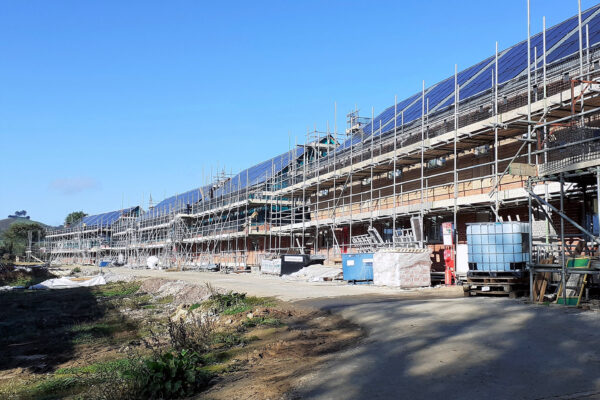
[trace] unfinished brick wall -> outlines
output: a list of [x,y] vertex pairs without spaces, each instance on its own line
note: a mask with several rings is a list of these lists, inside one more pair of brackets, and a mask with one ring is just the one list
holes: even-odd
[[[403,167],[402,176],[396,178],[396,195],[394,200],[393,178],[387,174],[393,169],[393,165],[379,166],[377,171],[373,174],[372,184],[368,181],[363,184],[362,177],[369,174],[370,170],[361,171],[342,192],[343,183],[336,184],[335,197],[333,187],[329,188],[327,195],[319,196],[313,193],[310,197],[311,208],[310,216],[312,220],[325,219],[387,209],[402,206],[449,199],[454,198],[453,156],[449,155],[444,166],[424,169],[424,189],[421,195],[421,168],[419,163]],[[472,151],[460,153],[457,165],[459,169],[469,168],[458,173],[458,179],[466,181],[458,184],[458,197],[488,194],[495,184],[495,177],[486,177],[493,173],[494,152],[492,147],[487,154],[478,156]],[[499,159],[510,158],[516,154],[522,142],[513,139],[504,139],[498,149]],[[499,187],[501,191],[525,186],[526,177],[506,175],[502,178]],[[499,162],[499,173],[503,172],[510,161]]]

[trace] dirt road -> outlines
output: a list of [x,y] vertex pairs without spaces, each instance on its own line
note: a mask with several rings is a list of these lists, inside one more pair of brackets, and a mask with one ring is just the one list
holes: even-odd
[[352,286],[323,283],[287,282],[280,279],[245,275],[224,275],[212,273],[147,271],[134,271],[119,269],[114,272],[148,276],[158,276],[197,282],[210,282],[216,286],[262,296],[274,296],[304,306],[331,310],[366,328],[370,335],[355,348],[338,353],[327,363],[298,382],[294,397],[325,399],[482,399],[600,398],[600,313],[550,306],[531,306],[516,300],[489,298],[462,298],[459,291],[451,289],[434,289],[412,292],[366,286]]

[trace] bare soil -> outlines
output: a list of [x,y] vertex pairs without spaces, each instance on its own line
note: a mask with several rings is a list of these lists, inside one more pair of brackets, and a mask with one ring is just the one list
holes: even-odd
[[280,399],[293,398],[291,391],[300,378],[312,372],[318,366],[324,362],[335,352],[355,346],[365,336],[365,332],[358,326],[339,316],[325,312],[293,307],[287,304],[285,311],[276,313],[285,326],[278,328],[264,328],[251,332],[261,339],[233,361],[239,368],[220,377],[213,387],[199,397],[216,400],[237,399]]
[[[0,350],[0,398],[42,399],[47,398],[74,398],[86,392],[85,388],[64,378],[60,371],[126,358],[129,351],[142,348],[141,339],[149,334],[150,327],[157,322],[164,321],[181,309],[187,309],[208,299],[214,290],[206,285],[160,279],[147,279],[140,282],[113,283],[100,287],[41,291],[17,290],[0,293]],[[266,399],[287,398],[298,379],[312,371],[330,355],[340,350],[349,348],[358,343],[365,333],[360,327],[332,313],[297,306],[272,299],[265,302],[266,306],[258,306],[218,317],[218,328],[228,332],[239,332],[246,340],[244,344],[227,350],[220,354],[221,359],[209,367],[214,376],[209,389],[197,398],[222,399]]]

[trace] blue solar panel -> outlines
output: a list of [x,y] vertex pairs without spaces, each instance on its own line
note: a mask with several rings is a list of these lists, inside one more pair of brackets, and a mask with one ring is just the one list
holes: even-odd
[[597,16],[595,19],[594,17],[595,30],[594,28],[593,30],[591,25],[589,30],[590,34],[590,46],[595,45],[599,42],[600,42],[600,29],[597,24],[598,24],[599,19]]
[[[460,86],[460,100],[464,100],[493,88],[494,58],[493,56],[459,73],[457,78]],[[576,16],[546,30],[546,46],[547,52],[567,35],[570,34],[567,40],[556,49],[547,53],[547,63],[551,62],[578,51],[578,35],[574,30],[579,24]],[[527,41],[523,41],[507,49],[499,54],[498,69],[498,80],[500,84],[515,78],[527,70]],[[394,125],[394,106],[387,108],[370,123],[363,128],[364,135],[358,134],[344,142],[336,151],[340,151],[367,139],[374,129],[376,135],[392,130]],[[451,105],[454,101],[454,76],[426,89],[425,100],[429,110],[440,110]],[[398,103],[398,109],[397,126],[401,126],[402,120],[401,112],[404,111],[403,120],[405,125],[422,117],[422,107],[421,92]],[[599,11],[600,4],[582,13],[583,24],[589,24],[590,38],[590,44],[594,44],[600,41],[600,15],[588,20],[595,13]],[[540,33],[531,37],[531,52],[532,64],[536,47],[538,59],[543,57],[543,35]]]
[[303,154],[305,148],[297,147],[296,149],[287,152],[242,171],[227,181],[223,183],[223,186],[215,188],[213,185],[209,185],[172,196],[160,202],[141,217],[141,219],[148,219],[185,209],[189,205],[193,205],[201,200],[208,201],[241,189],[264,182],[275,174],[280,172],[294,160]]
[[[462,87],[467,82],[472,79],[476,79],[476,75],[482,72],[494,59],[494,57],[490,57],[485,60],[457,74],[457,80],[458,84]],[[436,110],[441,110],[453,104],[454,102],[454,88],[452,84],[451,92],[446,96],[446,100],[442,102],[435,107]],[[432,108],[430,102],[430,111]]]
[[[548,53],[547,58],[548,63],[555,61],[579,51],[579,38],[577,26],[578,26],[578,21],[577,17],[573,17],[566,22],[572,24],[571,34],[558,48]],[[585,29],[585,25],[589,24],[590,37],[591,36],[598,31],[598,20],[600,16],[596,16],[589,21],[588,18],[598,9],[598,5],[595,8],[584,13],[582,13],[583,34],[582,36],[584,49],[586,46]],[[565,32],[559,40],[564,36]]]
[[121,216],[125,214],[129,214],[134,211],[138,208],[137,206],[122,210],[114,211],[109,212],[100,214],[87,216],[82,219],[76,226],[97,227],[101,226],[104,227],[108,227],[118,220]]
[[304,147],[296,147],[295,149],[279,155],[240,172],[231,179],[229,184],[227,184],[216,192],[216,196],[230,193],[237,190],[244,189],[248,186],[259,184],[264,182],[275,174],[280,172],[294,160],[301,156],[304,152]]
[[180,210],[188,205],[192,205],[196,203],[202,199],[202,190],[198,188],[186,192],[172,196],[158,203],[151,211],[149,216],[156,216]]
[[[373,121],[363,127],[363,131],[366,136],[370,136],[372,127],[374,127],[375,134],[377,134],[380,128],[380,120],[381,122],[381,126],[384,130],[393,128],[393,121],[395,113],[395,106],[389,107],[376,117],[375,117]],[[396,110],[399,113],[404,109],[410,104],[422,95],[419,93],[397,103]],[[388,124],[391,122],[392,125]]]
[[[579,45],[578,34],[574,34],[554,52],[553,57],[555,59],[559,59],[570,55],[579,51]],[[590,36],[590,42],[594,44],[593,37],[598,33],[600,26],[600,16],[596,16],[587,24],[589,28]],[[584,53],[587,45],[586,42],[585,27],[584,25],[583,36],[583,48]]]

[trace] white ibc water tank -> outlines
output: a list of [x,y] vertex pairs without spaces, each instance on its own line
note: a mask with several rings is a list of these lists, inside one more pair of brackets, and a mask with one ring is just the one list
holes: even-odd
[[151,256],[147,258],[147,265],[149,269],[157,269],[158,267],[159,261],[158,257],[154,256]]

